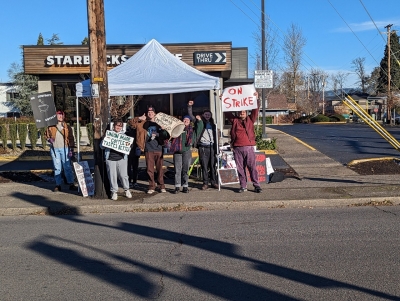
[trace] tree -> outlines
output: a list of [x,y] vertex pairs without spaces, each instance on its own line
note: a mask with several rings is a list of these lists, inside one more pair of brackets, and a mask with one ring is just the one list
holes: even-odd
[[48,45],[62,45],[63,43],[62,41],[61,43],[59,36],[58,38],[58,34],[53,33],[52,37],[48,39],[45,40],[48,42]]
[[37,45],[44,45],[44,41],[43,37],[41,33],[39,33],[38,40],[37,41]]
[[353,71],[357,74],[358,80],[356,83],[358,84],[360,89],[363,92],[361,93],[366,93],[367,88],[367,84],[369,80],[369,77],[366,72],[365,65],[365,57],[361,58],[360,56],[352,61]]
[[14,98],[13,97],[9,104],[16,108],[20,111],[22,115],[27,116],[32,116],[33,114],[30,103],[29,96],[33,93],[37,91],[38,87],[38,77],[32,75],[28,75],[24,73],[22,66],[16,63],[12,63],[10,68],[8,70],[8,75],[17,92]]
[[344,93],[343,88],[344,90],[344,84],[349,74],[341,71],[339,71],[331,75],[332,88],[335,94],[338,95],[340,94],[341,99],[345,98],[344,97]]
[[[393,91],[400,91],[400,48],[399,37],[396,31],[391,31],[390,42],[390,54],[391,52],[390,65],[391,89]],[[380,70],[377,87],[377,93],[387,93],[388,87],[388,45],[385,46],[384,56],[380,63]]]
[[300,83],[301,75],[300,68],[302,57],[304,47],[306,43],[306,40],[302,33],[301,29],[295,24],[291,24],[284,39],[284,44],[283,48],[284,54],[284,60],[286,63],[286,69],[285,71],[289,77],[289,81],[285,93],[288,99],[293,99],[296,103],[296,86]]
[[380,68],[379,67],[375,67],[371,73],[371,74],[367,83],[367,92],[370,94],[376,94],[376,93],[378,89],[380,72]]
[[89,41],[88,37],[85,37],[81,42],[82,45],[89,45]]

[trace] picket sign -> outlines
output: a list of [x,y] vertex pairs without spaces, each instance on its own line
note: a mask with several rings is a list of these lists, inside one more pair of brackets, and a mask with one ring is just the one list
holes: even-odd
[[89,166],[87,161],[81,161],[79,162],[74,162],[73,164],[75,172],[79,185],[81,191],[83,196],[85,197],[94,195],[94,183],[90,170]]
[[222,95],[222,100],[221,104],[223,112],[231,111],[235,111],[250,110],[257,108],[257,96],[254,84],[249,85],[233,86],[224,89]]
[[157,113],[154,119],[155,122],[168,132],[172,139],[180,136],[182,133],[185,127],[184,123],[180,120],[170,115],[160,112],[161,113]]
[[124,154],[129,154],[131,149],[131,145],[133,144],[134,138],[121,133],[118,133],[114,131],[107,130],[104,138],[102,142],[102,146],[108,148],[112,149],[118,152],[120,152]]

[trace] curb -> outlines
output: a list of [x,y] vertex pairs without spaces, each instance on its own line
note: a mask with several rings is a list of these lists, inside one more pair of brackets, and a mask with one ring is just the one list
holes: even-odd
[[186,211],[238,210],[272,209],[295,208],[305,208],[324,207],[363,206],[385,206],[378,204],[384,202],[391,202],[392,204],[386,206],[396,206],[400,205],[400,199],[397,197],[372,197],[370,198],[337,199],[292,200],[276,201],[242,201],[220,202],[204,202],[182,203],[177,202],[169,203],[159,203],[145,204],[141,203],[131,204],[90,205],[75,206],[67,205],[51,207],[38,206],[34,207],[14,208],[0,208],[0,216],[35,215],[74,215],[91,214],[114,213],[157,212]]

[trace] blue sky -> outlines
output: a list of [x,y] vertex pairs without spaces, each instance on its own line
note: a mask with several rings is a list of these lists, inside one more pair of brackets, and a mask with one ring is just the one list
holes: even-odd
[[[291,24],[298,25],[307,41],[304,49],[305,59],[301,68],[306,71],[316,68],[329,72],[352,72],[351,60],[360,57],[366,57],[366,68],[369,73],[381,60],[386,42],[385,25],[393,24],[392,30],[400,30],[400,0],[273,0],[265,0],[265,13],[271,21],[270,26],[277,34],[277,49],[281,48],[284,35]],[[143,44],[154,38],[162,43],[232,42],[233,47],[249,47],[249,69],[254,70],[254,57],[257,47],[254,35],[260,32],[261,0],[104,0],[105,9],[106,37],[107,44]],[[46,40],[56,33],[64,44],[79,44],[87,34],[87,13],[85,0],[70,0],[66,1],[48,0],[15,0],[2,1],[0,15],[0,83],[9,81],[7,71],[12,62],[21,62],[20,45],[35,45],[40,32]],[[349,76],[346,86],[354,86],[355,76]]]

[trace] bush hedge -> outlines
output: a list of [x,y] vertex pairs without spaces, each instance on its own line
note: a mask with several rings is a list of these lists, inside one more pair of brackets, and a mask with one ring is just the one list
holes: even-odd
[[18,123],[17,126],[18,134],[18,138],[20,142],[20,146],[22,150],[24,150],[26,146],[26,141],[28,134],[27,124],[25,123]]
[[31,148],[33,149],[36,148],[37,144],[38,134],[38,130],[36,124],[37,123],[29,123],[28,126],[28,136],[31,144]]
[[15,123],[10,123],[9,126],[9,140],[11,140],[11,146],[12,150],[16,150],[17,146],[18,133],[17,130],[17,124]]
[[7,134],[7,124],[0,124],[0,139],[2,143],[2,146],[4,149],[7,148],[7,139],[8,141]]

